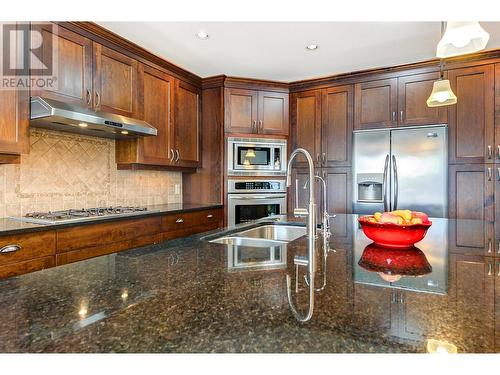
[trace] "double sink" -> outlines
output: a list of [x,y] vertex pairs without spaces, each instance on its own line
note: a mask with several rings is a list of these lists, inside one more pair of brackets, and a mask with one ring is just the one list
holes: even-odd
[[262,247],[273,247],[278,245],[287,243],[303,236],[306,234],[306,228],[298,226],[286,225],[267,224],[239,232],[238,232],[231,235],[218,238],[209,242],[237,246]]
[[288,243],[306,234],[306,228],[301,226],[268,224],[265,223],[259,226],[244,230],[211,240],[209,242],[226,245],[227,251],[227,266],[229,271],[237,271],[263,269],[273,269],[286,267],[287,256],[286,249]]

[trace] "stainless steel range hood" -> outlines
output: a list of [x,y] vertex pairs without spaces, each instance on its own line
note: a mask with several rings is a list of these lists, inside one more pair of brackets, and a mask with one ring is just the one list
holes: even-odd
[[145,136],[157,136],[157,129],[144,121],[134,119],[119,115],[96,111],[46,98],[36,96],[31,98],[31,104],[30,125],[50,129],[71,132],[87,135],[117,139],[127,139]]

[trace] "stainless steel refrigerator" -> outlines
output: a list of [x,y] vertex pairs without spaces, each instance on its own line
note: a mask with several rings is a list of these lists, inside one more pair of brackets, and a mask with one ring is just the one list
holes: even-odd
[[408,128],[377,130],[355,131],[353,137],[353,198],[352,207],[354,213],[363,214],[372,214],[377,211],[381,212],[399,209],[407,209],[426,212],[430,217],[447,217],[447,125]]

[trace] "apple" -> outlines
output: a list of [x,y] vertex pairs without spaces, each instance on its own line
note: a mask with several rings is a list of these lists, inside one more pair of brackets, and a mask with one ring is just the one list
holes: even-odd
[[403,219],[401,217],[390,212],[385,212],[381,215],[380,220],[380,222],[383,223],[388,223],[401,224],[403,223]]
[[417,218],[421,219],[422,223],[428,223],[429,221],[428,215],[422,212],[414,211],[412,213],[412,218]]

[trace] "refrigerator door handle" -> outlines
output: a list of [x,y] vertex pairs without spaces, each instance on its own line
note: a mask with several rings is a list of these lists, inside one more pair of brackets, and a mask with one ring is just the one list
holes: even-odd
[[393,210],[397,210],[398,196],[398,180],[397,167],[396,158],[393,154],[392,158],[392,162],[394,179],[394,193],[393,206]]
[[383,195],[384,211],[389,211],[389,209],[387,199],[387,190],[388,186],[387,181],[388,173],[387,175],[389,163],[389,154],[387,154],[385,160],[383,176],[383,187],[382,185]]

